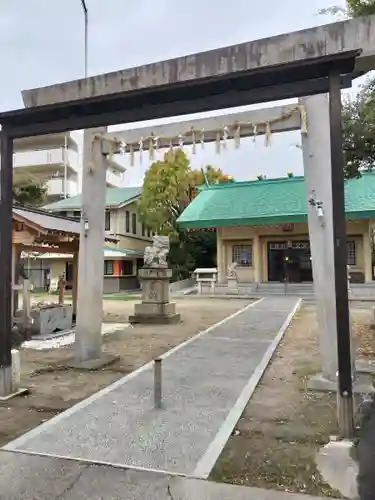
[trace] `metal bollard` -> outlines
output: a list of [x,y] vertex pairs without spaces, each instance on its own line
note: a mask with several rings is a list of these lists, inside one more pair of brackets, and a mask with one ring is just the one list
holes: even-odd
[[154,407],[157,409],[161,409],[162,405],[162,359],[157,357],[154,361]]

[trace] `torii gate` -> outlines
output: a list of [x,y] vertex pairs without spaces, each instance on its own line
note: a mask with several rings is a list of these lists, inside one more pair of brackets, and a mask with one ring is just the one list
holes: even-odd
[[247,137],[265,136],[266,145],[270,143],[271,134],[301,130],[303,160],[304,164],[309,233],[313,266],[313,274],[319,325],[322,368],[322,373],[311,378],[310,383],[312,389],[336,390],[338,365],[337,356],[337,329],[335,309],[334,272],[334,256],[333,239],[329,236],[333,229],[332,192],[332,181],[328,173],[330,169],[329,112],[329,102],[327,94],[300,99],[299,103],[232,113],[210,117],[186,120],[160,125],[144,127],[113,132],[108,134],[116,143],[122,143],[128,162],[132,165],[136,155],[148,155],[151,162],[154,158],[155,151],[159,148],[184,147],[191,144],[193,154],[203,148],[205,143],[216,143],[216,152],[219,153],[221,148],[229,149],[239,147],[241,139]]
[[[13,142],[15,138],[64,131],[90,128],[199,112],[310,95],[317,96],[306,100],[305,107],[315,130],[324,128],[325,150],[330,154],[322,159],[327,169],[324,173],[328,199],[320,195],[328,221],[327,234],[333,254],[333,272],[331,289],[335,298],[332,313],[335,319],[336,330],[341,332],[338,338],[339,395],[340,406],[349,417],[347,422],[342,421],[342,432],[346,437],[353,432],[351,350],[346,267],[346,251],[341,120],[341,87],[350,86],[353,77],[374,67],[375,27],[375,15],[265,39],[100,76],[23,92],[25,104],[33,107],[0,114],[2,128],[1,157],[1,190],[0,301],[0,395],[8,394],[12,391],[10,346],[11,322],[10,292],[11,280],[11,197]],[[89,253],[97,263],[103,259],[102,246],[104,231],[104,211],[94,210],[95,200],[88,201],[88,197],[96,195],[96,203],[103,208],[105,187],[99,166],[104,154],[108,153],[107,141],[103,137],[93,142],[93,162],[85,161],[86,177],[91,175],[92,195],[83,185],[84,211],[86,219],[82,218],[82,240],[95,241]],[[79,352],[81,362],[101,357],[99,335],[95,321],[95,329],[89,333],[86,323],[86,335],[79,344],[86,347]],[[98,269],[87,268],[86,290],[93,287],[98,295],[103,285],[98,283]],[[101,321],[101,309],[97,311],[90,310]],[[327,98],[319,94],[330,93],[329,108]],[[322,110],[318,118],[313,108]],[[92,219],[96,213],[99,217],[99,223]],[[320,155],[315,149],[311,154]]]

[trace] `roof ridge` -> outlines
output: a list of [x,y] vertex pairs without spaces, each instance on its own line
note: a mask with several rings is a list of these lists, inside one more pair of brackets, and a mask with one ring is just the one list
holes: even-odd
[[[288,178],[280,178],[216,185],[201,190],[199,195],[190,203],[177,220],[177,224],[182,228],[221,227],[251,225],[271,225],[283,223],[298,223],[307,221],[306,177],[302,176]],[[359,179],[350,179],[345,184],[345,203],[346,217],[353,219],[375,219],[375,173],[363,172]]]
[[72,217],[65,216],[51,212],[45,209],[36,207],[33,207],[21,205],[14,203],[13,205],[13,209],[17,209],[27,211],[25,212],[30,212],[48,216],[50,217],[77,222],[78,222],[76,218]]
[[[106,203],[106,207],[117,207],[134,199],[140,195],[142,190],[142,186],[114,186],[110,187],[108,186],[105,191]],[[47,203],[43,208],[49,211],[66,211],[80,209],[82,206],[82,192],[72,197],[56,201],[57,202]]]
[[242,181],[236,181],[232,182],[224,183],[211,184],[207,187],[203,185],[203,190],[214,189],[223,189],[236,188],[234,187],[253,185],[257,184],[262,185],[267,184],[286,183],[286,182],[290,183],[303,180],[306,178],[303,176],[294,176],[292,177],[282,177],[272,178],[254,179]]

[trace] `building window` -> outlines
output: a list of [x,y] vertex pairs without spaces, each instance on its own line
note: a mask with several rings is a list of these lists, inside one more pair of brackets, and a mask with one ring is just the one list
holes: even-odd
[[110,213],[111,212],[107,211],[105,213],[105,231],[110,231],[111,226],[110,221]]
[[347,241],[347,265],[354,266],[356,265],[356,246],[355,241]]
[[133,262],[131,261],[124,260],[122,261],[121,270],[122,270],[121,274],[124,276],[134,275],[133,274]]
[[137,221],[136,214],[134,213],[132,213],[132,232],[133,234],[137,234]]
[[130,215],[129,211],[126,211],[125,216],[125,227],[126,233],[129,233],[130,231]]
[[142,222],[142,236],[144,237],[146,233],[146,229],[144,224]]
[[114,261],[110,260],[105,260],[104,263],[104,275],[113,275],[114,271]]
[[147,233],[148,238],[152,237],[151,236],[151,230],[149,229],[148,228]]
[[72,212],[71,213],[71,217],[77,220],[80,220],[81,215],[80,211],[74,211]]
[[232,263],[236,263],[238,266],[245,267],[252,267],[252,246],[250,245],[235,245],[233,246],[232,247]]

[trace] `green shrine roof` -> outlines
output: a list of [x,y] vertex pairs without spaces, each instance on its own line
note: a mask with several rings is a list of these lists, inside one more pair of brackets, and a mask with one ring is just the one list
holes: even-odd
[[[108,187],[106,190],[106,207],[116,207],[128,203],[138,198],[142,189],[141,187]],[[53,211],[67,211],[77,209],[81,209],[82,203],[82,199],[81,194],[73,197],[61,200],[57,202],[44,206],[43,209]]]
[[[295,223],[307,221],[307,197],[304,177],[293,177],[218,184],[200,188],[200,193],[189,205],[180,216],[177,221],[180,228],[196,228],[219,227],[246,225],[268,225],[284,223]],[[375,173],[364,172],[360,179],[346,180],[345,188],[346,215],[348,219],[366,219],[375,218]]]

